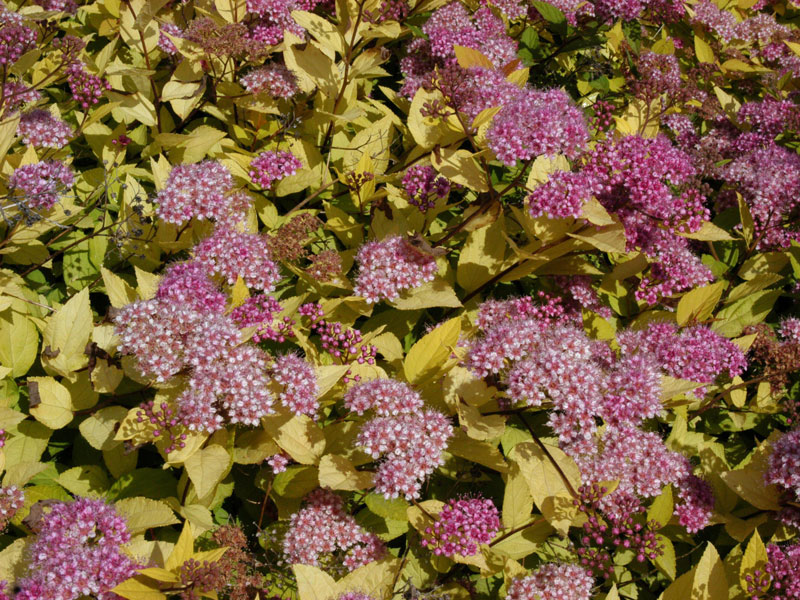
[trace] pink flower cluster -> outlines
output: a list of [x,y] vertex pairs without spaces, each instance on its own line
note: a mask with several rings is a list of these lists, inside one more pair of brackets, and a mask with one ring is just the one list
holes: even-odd
[[514,579],[509,586],[505,600],[591,600],[594,582],[590,573],[585,569],[576,565],[561,563],[546,563],[526,577]]
[[431,527],[427,528],[421,541],[422,545],[432,550],[434,554],[451,557],[455,555],[472,556],[479,552],[479,546],[492,540],[501,527],[498,510],[491,500],[483,498],[463,498],[457,500],[452,498],[443,508]]
[[406,384],[392,379],[373,379],[352,387],[344,394],[344,404],[347,409],[358,414],[362,415],[369,410],[373,410],[378,416],[387,417],[420,411],[424,405],[421,396]]
[[267,237],[263,235],[239,232],[227,226],[217,226],[211,235],[198,243],[194,249],[195,259],[205,267],[209,273],[220,275],[228,284],[233,285],[240,276],[249,287],[269,292],[275,289],[275,285],[280,278],[279,267],[272,259]]
[[274,298],[265,294],[258,294],[249,297],[239,306],[232,311],[231,317],[240,328],[255,327],[256,330],[252,337],[253,341],[257,343],[268,340],[283,343],[289,338],[295,337],[291,327],[296,323],[288,316],[276,321],[276,316],[283,310],[279,302]]
[[52,208],[66,189],[73,185],[74,177],[72,170],[61,161],[49,160],[21,166],[14,170],[8,181],[8,187],[16,192],[14,196],[32,210],[46,210]]
[[[498,69],[516,59],[517,43],[507,34],[503,21],[494,15],[489,7],[482,7],[471,16],[461,2],[453,2],[434,11],[422,28],[428,39],[419,38],[412,41],[407,48],[408,55],[401,60],[401,70],[407,79],[400,93],[411,98],[419,88],[432,89],[438,77],[444,80],[444,87],[451,91],[462,86],[458,83],[469,79],[470,75],[458,66],[453,46],[459,45],[480,50]],[[485,86],[468,85],[469,91],[464,90],[467,96],[495,95],[497,91]]]
[[445,178],[437,175],[434,169],[428,165],[413,165],[407,171],[402,180],[403,185],[410,204],[419,208],[420,211],[425,212],[435,206],[436,198],[445,198],[450,190],[450,182]]
[[[618,339],[623,352],[630,354],[638,352],[652,357],[660,367],[670,376],[706,384],[713,383],[721,373],[726,373],[732,378],[741,374],[747,366],[747,361],[743,352],[737,345],[708,328],[700,325],[687,327],[680,331],[673,322],[650,323],[646,329],[622,331]],[[697,397],[702,397],[706,391],[703,387],[694,392]]]
[[70,126],[47,111],[42,109],[36,109],[22,115],[18,126],[17,135],[21,137],[24,143],[38,147],[53,148],[61,148],[68,144],[70,138],[74,133]]
[[265,93],[275,98],[289,99],[298,93],[297,79],[293,72],[282,64],[274,62],[252,70],[239,80],[247,91],[254,94]]
[[775,485],[789,494],[793,501],[800,502],[800,429],[796,429],[785,434],[774,443],[768,462],[768,468],[765,474],[766,483]]
[[360,247],[355,259],[359,266],[359,271],[354,287],[354,293],[365,298],[371,303],[376,303],[382,300],[395,300],[402,291],[417,287],[428,281],[432,281],[438,270],[434,257],[417,249],[401,236],[391,236],[382,241],[374,241],[366,243]]
[[4,530],[7,525],[13,518],[16,513],[24,504],[25,496],[23,490],[13,485],[10,486],[0,487],[0,531]]
[[377,536],[364,530],[345,510],[343,500],[331,491],[318,489],[305,498],[306,506],[291,516],[289,528],[283,542],[283,551],[289,564],[302,564],[335,567],[340,564],[350,571],[381,558],[386,554],[386,548]]
[[768,544],[767,549],[768,561],[764,569],[770,584],[770,593],[769,597],[773,600],[797,600],[800,596],[800,578],[796,575],[800,569],[800,543],[796,542],[783,546],[775,544]]
[[274,474],[277,474],[286,471],[288,465],[291,459],[287,454],[283,453],[278,453],[267,458],[266,461],[272,470]]
[[[562,448],[575,459],[581,470],[584,482],[620,481],[617,490],[602,499],[602,508],[609,514],[624,514],[627,504],[658,495],[666,484],[679,486],[682,505],[676,511],[682,524],[694,531],[706,525],[713,509],[713,498],[707,485],[693,475],[691,464],[680,454],[668,450],[659,435],[639,428],[643,421],[661,413],[661,374],[666,374],[711,384],[724,370],[732,377],[745,369],[744,355],[736,346],[704,327],[692,327],[679,332],[674,325],[652,324],[643,331],[624,331],[619,334],[619,356],[606,342],[589,340],[584,331],[565,320],[555,321],[535,315],[531,303],[516,299],[502,302],[489,301],[479,308],[478,324],[484,334],[470,344],[466,363],[478,377],[498,376],[513,401],[533,406],[550,405],[549,425],[557,433]],[[597,427],[599,418],[607,425],[602,435]]]
[[226,422],[256,425],[262,417],[271,412],[272,401],[266,370],[267,356],[254,345],[241,344],[241,335],[233,318],[222,313],[224,300],[195,262],[170,267],[153,300],[136,302],[121,309],[115,318],[115,329],[120,341],[118,347],[120,352],[134,355],[142,372],[164,382],[179,374],[188,373],[188,388],[176,399],[179,423],[191,430],[216,431]]
[[283,39],[285,29],[293,34],[301,38],[305,38],[305,29],[298,24],[291,16],[291,12],[295,10],[312,11],[320,0],[247,0],[246,6],[248,12],[257,17],[251,28],[251,37],[256,41],[269,45],[279,44]]
[[17,61],[24,54],[35,47],[38,35],[34,30],[26,26],[22,15],[10,10],[3,4],[0,8],[0,65],[7,69]]
[[41,518],[41,522],[35,528],[38,534],[30,549],[29,555],[31,559],[26,576],[18,580],[19,592],[15,597],[19,600],[71,600],[90,595],[101,600],[112,600],[118,596],[109,591],[118,584],[134,575],[138,566],[127,556],[122,547],[130,541],[131,537],[124,519],[118,515],[114,508],[103,501],[87,498],[80,498],[72,502],[57,503]]
[[252,181],[264,189],[270,189],[274,182],[295,174],[299,169],[303,168],[302,162],[290,152],[282,151],[266,151],[259,154],[256,158],[251,161],[249,174]]
[[183,31],[179,26],[171,23],[165,23],[160,26],[159,40],[157,44],[160,49],[167,54],[174,55],[178,53],[178,49],[170,38],[166,34],[178,38],[182,37]]
[[284,388],[279,394],[279,398],[283,405],[296,414],[305,414],[311,416],[315,415],[319,408],[318,400],[319,390],[316,374],[312,365],[302,358],[294,354],[287,354],[277,358],[272,368],[272,378]]
[[495,118],[487,133],[487,142],[500,161],[512,167],[518,160],[526,161],[538,155],[554,155],[561,153],[573,158],[585,146],[589,139],[589,132],[583,114],[564,91],[559,89],[544,91],[527,88],[520,92],[516,99],[504,105]]
[[359,592],[347,592],[338,596],[337,600],[375,600],[375,598],[366,594]]
[[228,170],[216,161],[206,160],[195,164],[180,164],[173,167],[165,185],[156,198],[158,205],[157,214],[163,221],[177,225],[181,225],[193,218],[222,220],[228,218],[232,211],[231,201],[233,196],[227,195],[233,185],[233,180]]
[[654,304],[660,296],[667,296],[711,281],[712,274],[689,249],[689,241],[677,234],[697,231],[710,216],[703,197],[697,190],[697,172],[690,156],[672,145],[666,137],[646,138],[638,136],[628,136],[616,141],[599,144],[588,157],[582,169],[567,173],[556,173],[546,182],[535,189],[528,198],[531,216],[580,217],[583,204],[593,196],[610,212],[615,214],[624,224],[628,250],[640,250],[655,261],[648,277],[643,278],[636,297]]
[[357,438],[359,445],[374,459],[382,459],[375,475],[375,490],[388,498],[404,497],[410,499],[418,497],[422,483],[443,461],[442,455],[453,432],[451,423],[446,416],[433,410],[423,411],[421,398],[405,384],[393,381],[372,380],[354,386],[345,396],[345,405],[359,413],[371,409],[378,415],[364,424]]
[[84,111],[98,102],[105,91],[111,89],[109,82],[102,78],[88,72],[84,63],[76,61],[66,67],[67,79],[73,98]]

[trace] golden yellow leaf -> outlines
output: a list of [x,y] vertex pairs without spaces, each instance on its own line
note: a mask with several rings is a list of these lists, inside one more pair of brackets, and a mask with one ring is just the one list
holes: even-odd
[[329,600],[336,597],[336,582],[332,577],[320,569],[309,565],[300,564],[296,564],[292,566],[297,582],[297,588],[298,600]]
[[71,399],[69,391],[52,377],[29,377],[27,381],[31,400],[30,413],[40,422],[51,429],[61,429],[70,423],[73,417]]
[[681,297],[677,307],[677,324],[683,327],[691,322],[703,322],[711,315],[724,290],[728,283],[724,281],[719,281],[712,284],[692,289]]
[[409,351],[404,362],[403,368],[406,380],[410,383],[417,384],[431,378],[438,373],[441,367],[449,359],[453,349],[458,340],[461,329],[461,317],[455,317],[440,325],[416,342]]
[[211,445],[193,454],[184,463],[188,476],[194,485],[198,498],[203,498],[210,494],[228,472],[233,458],[226,449],[219,445]]
[[88,362],[88,357],[84,352],[92,333],[92,314],[89,302],[89,288],[84,288],[69,300],[53,314],[49,318],[43,334],[43,348],[42,363],[45,368],[65,376],[85,366]]
[[314,465],[318,463],[325,449],[325,439],[324,434],[318,425],[306,415],[295,416],[286,414],[265,417],[262,421],[265,428],[273,438],[275,442],[297,462],[306,465]]
[[493,63],[482,53],[478,50],[460,45],[454,45],[453,49],[458,63],[462,68],[467,69],[475,66],[490,69],[494,69]]
[[322,457],[319,464],[319,482],[320,486],[329,488],[335,490],[341,490],[356,491],[368,489],[373,486],[373,475],[369,472],[356,470],[352,462],[343,456],[330,454]]

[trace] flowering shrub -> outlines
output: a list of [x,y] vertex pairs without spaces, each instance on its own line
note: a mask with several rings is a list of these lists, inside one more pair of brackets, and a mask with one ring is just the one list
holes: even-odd
[[787,600],[800,598],[800,137],[800,5],[794,0],[715,2],[708,0],[94,0],[7,0],[0,10],[0,599],[441,600]]

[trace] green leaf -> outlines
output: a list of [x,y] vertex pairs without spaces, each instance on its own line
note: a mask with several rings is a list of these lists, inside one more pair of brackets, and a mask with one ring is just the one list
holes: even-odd
[[563,35],[567,30],[567,24],[565,15],[561,10],[551,4],[537,0],[533,0],[532,4],[545,20],[555,25],[556,32]]
[[725,307],[716,314],[714,323],[711,324],[711,329],[724,336],[730,338],[739,336],[745,327],[762,322],[771,311],[774,304],[780,295],[780,291],[763,290],[737,301]]

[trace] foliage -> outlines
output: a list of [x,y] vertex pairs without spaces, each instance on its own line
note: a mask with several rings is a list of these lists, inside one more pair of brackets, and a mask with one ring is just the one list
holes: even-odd
[[800,435],[797,431],[800,358],[800,181],[798,83],[800,79],[800,7],[791,0],[457,1],[331,0],[13,0],[0,13],[0,391],[0,598],[296,598],[306,600],[533,598],[679,599],[800,598],[795,572],[800,565]]

